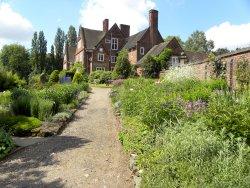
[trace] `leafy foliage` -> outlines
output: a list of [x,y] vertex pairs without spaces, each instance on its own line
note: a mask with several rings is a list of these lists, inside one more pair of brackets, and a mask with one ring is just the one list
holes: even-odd
[[3,46],[3,47],[0,54],[0,60],[3,64],[8,70],[18,74],[21,78],[27,78],[31,70],[29,63],[29,55],[25,47],[17,44],[10,44],[12,45],[7,45]]
[[236,73],[237,80],[241,88],[241,89],[248,88],[250,84],[250,63],[249,61],[245,59],[241,59],[237,64],[237,68]]
[[11,138],[9,134],[5,132],[1,127],[0,129],[0,159],[4,158],[12,149],[14,147],[14,143]]
[[97,71],[91,72],[89,76],[89,81],[90,83],[99,84],[104,84],[108,82],[108,81],[112,79],[112,72],[108,71],[105,71],[99,70]]
[[59,79],[59,73],[61,73],[57,70],[54,70],[51,74],[49,78],[49,83],[52,83],[50,84],[54,83],[58,83]]
[[[250,172],[249,159],[249,132],[249,101],[250,97],[249,92],[234,94],[230,93],[226,93],[227,87],[225,80],[213,80],[203,81],[192,79],[179,79],[165,80],[161,83],[156,84],[153,80],[145,79],[131,79],[125,80],[123,84],[119,86],[114,86],[112,94],[112,101],[121,114],[123,127],[119,137],[126,150],[130,152],[134,152],[138,154],[138,160],[135,162],[142,171],[142,187],[245,187],[250,183],[248,177]],[[194,107],[192,114],[188,113],[187,104],[199,104],[203,105],[203,110],[199,110]]]
[[185,50],[191,51],[194,52],[203,52],[207,53],[212,51],[214,47],[214,41],[210,40],[209,41],[207,40],[204,32],[202,31],[198,31],[193,32],[186,42],[185,45]]
[[161,68],[161,63],[157,61],[156,60],[154,57],[150,56],[148,56],[144,61],[142,64],[143,72],[143,76],[147,78],[156,78],[158,77],[162,67]]
[[117,60],[114,71],[117,75],[118,77],[123,79],[128,78],[131,72],[131,65],[128,58],[128,52],[127,50],[124,50],[120,51],[118,55]]

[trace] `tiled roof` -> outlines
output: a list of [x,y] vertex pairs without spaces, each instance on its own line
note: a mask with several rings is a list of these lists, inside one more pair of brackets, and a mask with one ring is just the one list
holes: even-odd
[[194,62],[199,62],[203,61],[208,58],[208,55],[205,53],[201,52],[197,52],[185,51],[185,53],[187,57],[189,62],[196,63]]
[[137,34],[130,36],[127,40],[127,42],[123,48],[126,49],[130,49],[136,46],[137,42],[141,39],[148,29],[148,28],[144,30],[137,33]]
[[227,53],[223,54],[218,56],[218,58],[223,58],[233,56],[239,54],[250,52],[250,47],[245,47],[247,48],[242,48],[242,49]]
[[86,42],[86,48],[89,49],[94,49],[95,47],[105,35],[106,33],[104,31],[96,30],[88,29],[86,28],[82,28],[84,33],[84,35]]
[[146,55],[139,60],[137,64],[141,64],[149,55],[152,56],[156,56],[160,54],[167,46],[169,43],[170,42],[164,42],[162,43],[158,44],[160,45],[155,45],[154,47],[150,49]]

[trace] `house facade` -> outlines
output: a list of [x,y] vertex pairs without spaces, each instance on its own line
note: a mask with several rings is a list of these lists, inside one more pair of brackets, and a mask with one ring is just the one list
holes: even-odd
[[136,64],[141,58],[145,56],[151,48],[163,42],[163,39],[158,29],[158,10],[149,10],[149,27],[141,31],[134,35],[130,36],[130,25],[121,24],[118,28],[118,24],[114,24],[110,29],[109,26],[109,20],[105,19],[103,22],[103,30],[96,30],[85,28],[80,26],[78,34],[78,38],[77,47],[73,48],[68,46],[65,47],[64,60],[64,69],[69,69],[73,62],[81,62],[85,67],[87,72],[89,73],[96,70],[113,70],[115,66],[116,59],[119,52],[123,49],[128,50],[129,60],[131,64]]

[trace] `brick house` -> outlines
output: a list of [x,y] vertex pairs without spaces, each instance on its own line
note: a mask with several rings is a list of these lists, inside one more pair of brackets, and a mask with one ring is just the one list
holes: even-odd
[[170,58],[170,65],[171,67],[175,67],[187,64],[188,63],[194,63],[203,61],[208,57],[206,53],[200,52],[192,52],[184,50],[175,37],[174,37],[168,42],[163,42],[155,46],[149,50],[147,54],[137,62],[137,65],[141,65],[145,59],[149,56],[157,56],[166,49],[168,48],[172,50],[172,54]]
[[78,40],[77,47],[73,48],[68,46],[65,47],[64,60],[64,69],[68,69],[72,64],[74,62],[82,62],[85,67],[87,72],[89,73],[96,70],[113,70],[115,66],[116,59],[119,52],[123,49],[127,49],[129,53],[129,59],[131,64],[135,64],[153,47],[164,41],[158,29],[158,10],[149,10],[149,27],[141,31],[134,35],[130,36],[130,26],[128,25],[121,24],[119,28],[117,24],[115,24],[109,29],[109,20],[105,19],[103,22],[103,30],[94,30],[86,28],[80,26],[78,36]]

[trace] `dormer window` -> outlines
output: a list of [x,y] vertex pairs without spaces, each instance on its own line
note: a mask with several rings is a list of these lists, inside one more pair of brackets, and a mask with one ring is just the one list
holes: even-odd
[[98,61],[103,62],[104,60],[104,54],[102,53],[98,53]]
[[140,54],[143,55],[145,54],[145,48],[144,47],[140,47]]
[[118,50],[118,38],[112,38],[111,41],[111,49],[114,50]]

